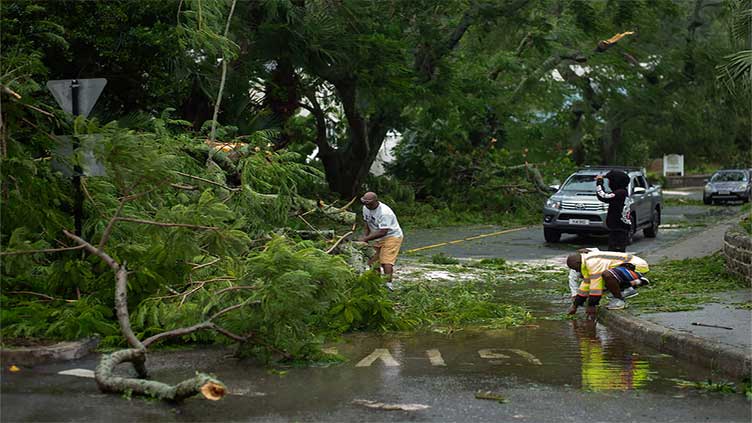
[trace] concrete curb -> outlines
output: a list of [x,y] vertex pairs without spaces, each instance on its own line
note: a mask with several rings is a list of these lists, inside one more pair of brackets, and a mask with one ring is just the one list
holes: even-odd
[[59,361],[75,360],[89,354],[99,344],[100,338],[88,338],[79,341],[63,342],[47,346],[15,348],[4,348],[0,350],[0,361],[5,365],[33,366],[44,363]]
[[601,308],[599,312],[599,320],[611,329],[625,337],[657,349],[662,352],[669,353],[677,357],[718,370],[729,376],[739,379],[749,377],[752,372],[752,353],[741,348],[706,340],[696,336],[671,329],[649,321],[641,319],[625,311],[614,311]]

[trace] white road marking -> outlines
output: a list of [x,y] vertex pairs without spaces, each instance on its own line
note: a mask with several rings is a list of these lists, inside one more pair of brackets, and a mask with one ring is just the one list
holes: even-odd
[[328,347],[322,349],[322,352],[327,353],[325,354],[336,355],[340,353],[336,347]]
[[521,356],[531,363],[537,365],[542,365],[542,362],[533,355],[530,353],[526,351],[518,349],[507,349],[507,351],[510,351],[515,353]]
[[382,360],[385,366],[392,367],[400,365],[392,356],[388,349],[382,348],[377,348],[370,354],[361,360],[360,362],[356,364],[356,367],[367,367],[369,366],[378,359]]
[[498,349],[482,349],[478,351],[478,353],[481,358],[488,359],[510,358],[510,357],[498,351],[502,351]]
[[[506,359],[511,357],[502,353],[501,351],[506,351],[511,352],[520,356],[525,359],[529,362],[535,365],[542,365],[542,362],[529,352],[523,350],[517,349],[482,349],[478,351],[481,358],[488,359]],[[492,363],[497,365],[498,363]]]
[[680,191],[663,190],[662,193],[665,195],[671,195],[684,196],[688,196],[692,194],[692,192]]
[[439,350],[437,349],[430,349],[432,350],[427,350],[426,353],[430,361],[431,365],[436,366],[446,366],[446,364]]
[[58,374],[62,375],[66,375],[87,378],[95,378],[95,376],[94,371],[87,369],[82,369],[79,368],[75,369],[71,369],[59,372]]

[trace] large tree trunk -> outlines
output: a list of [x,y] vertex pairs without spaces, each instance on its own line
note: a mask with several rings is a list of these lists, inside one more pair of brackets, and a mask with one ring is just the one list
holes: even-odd
[[266,83],[266,104],[271,111],[275,121],[279,122],[281,129],[279,136],[275,143],[275,148],[278,149],[284,148],[289,145],[292,140],[291,135],[285,126],[298,110],[300,102],[298,88],[298,78],[293,65],[289,58],[283,57],[277,59],[277,64],[271,75],[271,79]]
[[[375,159],[389,129],[387,117],[393,115],[383,109],[371,116],[366,116],[359,108],[357,104],[356,80],[348,78],[343,78],[329,81],[336,87],[346,116],[348,125],[347,135],[348,139],[344,146],[336,149],[329,145],[325,135],[321,133],[321,125],[324,124],[323,119],[317,118],[319,129],[319,135],[316,140],[319,147],[319,157],[324,165],[327,181],[332,191],[349,198],[357,194],[369,171],[372,164]],[[322,113],[318,107],[317,114]]]
[[617,161],[616,152],[622,141],[622,121],[617,118],[611,118],[606,124],[604,130],[603,141],[601,147],[601,165],[621,165],[621,159],[618,164]]
[[194,129],[199,130],[205,121],[211,119],[213,111],[211,105],[211,101],[200,88],[198,79],[196,77],[193,82],[190,96],[185,100],[181,107],[181,114],[185,120],[190,121]]
[[350,198],[357,194],[362,184],[367,176],[386,135],[387,130],[384,125],[372,124],[365,130],[351,130],[349,148],[320,151],[319,157],[324,165],[327,181],[331,191],[335,192],[346,198]]

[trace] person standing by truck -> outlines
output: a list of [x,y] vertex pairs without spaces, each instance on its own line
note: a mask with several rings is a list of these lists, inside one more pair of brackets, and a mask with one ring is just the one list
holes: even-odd
[[608,204],[608,208],[606,220],[606,225],[609,231],[608,242],[608,250],[612,251],[625,252],[629,237],[628,234],[632,230],[631,213],[631,206],[632,202],[630,198],[627,190],[629,183],[629,177],[625,172],[617,170],[611,170],[605,176],[608,181],[611,192],[606,193],[603,187],[604,183],[604,175],[600,175],[596,176],[596,195],[599,200]]

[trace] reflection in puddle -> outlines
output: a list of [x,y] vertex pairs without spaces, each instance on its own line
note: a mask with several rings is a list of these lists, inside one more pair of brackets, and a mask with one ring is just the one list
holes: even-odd
[[581,385],[583,390],[596,392],[601,391],[617,390],[622,391],[644,388],[650,379],[650,367],[648,361],[640,360],[634,355],[625,351],[621,351],[621,357],[609,357],[602,341],[596,331],[596,322],[588,321],[571,321],[574,331],[578,339],[581,361]]

